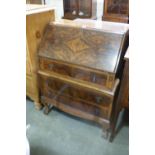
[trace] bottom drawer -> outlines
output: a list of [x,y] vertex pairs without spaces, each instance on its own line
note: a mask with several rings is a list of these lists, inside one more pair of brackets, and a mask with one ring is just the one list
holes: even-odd
[[103,96],[96,94],[93,93],[89,91],[87,91],[81,88],[75,88],[75,87],[71,85],[56,79],[40,76],[39,79],[40,86],[40,90],[41,96],[44,96],[52,99],[56,101],[61,104],[67,105],[68,106],[82,111],[93,115],[107,119],[109,119],[111,111],[111,109],[112,99],[109,97],[103,95]]
[[59,103],[55,106],[59,108],[59,104],[61,104],[65,105],[69,107],[71,107],[78,110],[91,114],[102,118],[108,119],[108,109],[104,108],[106,109],[103,109],[94,105],[92,105],[86,102],[79,100],[75,98],[65,96],[61,95],[58,96],[53,93],[53,94],[50,95],[50,97],[46,95],[41,96],[44,97],[44,96],[52,99],[56,101],[57,102]]

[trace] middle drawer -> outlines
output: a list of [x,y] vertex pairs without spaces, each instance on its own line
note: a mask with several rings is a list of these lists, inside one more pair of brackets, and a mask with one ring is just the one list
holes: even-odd
[[78,79],[85,81],[86,81],[97,84],[103,86],[104,86],[110,89],[113,87],[114,81],[114,76],[110,74],[104,72],[96,71],[92,70],[94,69],[84,68],[86,67],[81,67],[74,65],[62,62],[57,62],[57,61],[46,58],[41,58],[43,57],[39,58],[40,69],[43,70],[51,71],[57,73],[68,76],[73,78]]

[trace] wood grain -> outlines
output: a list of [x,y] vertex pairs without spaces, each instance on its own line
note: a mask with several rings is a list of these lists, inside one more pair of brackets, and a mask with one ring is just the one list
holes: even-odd
[[119,83],[119,79],[116,79],[116,80],[113,86],[112,90],[110,90],[107,88],[103,86],[98,85],[88,82],[85,81],[85,82],[82,80],[74,79],[70,77],[64,76],[66,75],[62,75],[52,72],[39,70],[38,73],[39,74],[43,76],[49,77],[53,78],[58,79],[65,82],[70,83],[70,84],[76,86],[74,87],[78,87],[82,86],[84,90],[85,89],[88,89],[94,92],[94,93],[96,92],[101,94],[105,94],[107,96],[114,96],[115,92],[116,89]]
[[91,114],[86,113],[80,110],[78,110],[69,106],[68,106],[64,104],[60,104],[59,102],[49,98],[45,97],[43,98],[43,102],[53,103],[53,105],[57,107],[63,111],[75,116],[77,116],[81,118],[83,118],[93,121],[100,123],[103,127],[103,123],[105,127],[108,128],[109,128],[110,124],[111,123],[107,120],[103,118],[96,116],[95,116]]
[[[101,70],[109,72],[116,72],[117,68],[116,67],[117,61],[120,61],[117,58],[121,51],[120,50],[120,46],[123,41],[123,35],[119,34],[115,34],[103,32],[103,33],[99,32],[95,30],[84,29],[72,27],[64,27],[59,25],[53,24],[54,25],[49,25],[46,30],[44,37],[39,49],[39,54],[40,56],[49,57],[49,58],[63,61],[75,64],[86,67],[89,67],[94,69]],[[80,48],[79,46],[80,43]]]
[[50,71],[71,77],[76,78],[74,79],[79,79],[90,82],[95,83],[99,85],[104,86],[110,89],[112,89],[114,83],[115,75],[116,74],[111,73],[103,72],[88,68],[84,67],[82,67],[68,63],[66,63],[59,61],[49,59],[41,57],[40,56],[39,61],[40,69]]
[[[26,81],[27,85],[26,93],[31,99],[35,101],[35,104],[37,108],[40,107],[40,103],[38,91],[37,74],[37,65],[38,67],[37,60],[37,48],[39,43],[40,43],[44,28],[49,22],[54,20],[54,12],[53,8],[48,8],[48,10],[47,12],[47,7],[44,6],[45,10],[44,11],[43,6],[39,5],[40,6],[36,5],[33,9],[28,9],[26,13],[26,53],[27,57],[26,68],[27,74],[26,72],[27,77]],[[36,34],[38,31],[40,35],[39,39],[36,35]],[[27,7],[31,8],[31,5],[27,5]],[[40,9],[41,7],[41,11]],[[34,10],[35,8],[35,12]]]

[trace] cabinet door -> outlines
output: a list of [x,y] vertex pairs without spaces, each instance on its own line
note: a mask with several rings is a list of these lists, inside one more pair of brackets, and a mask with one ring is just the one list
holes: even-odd
[[70,13],[74,15],[78,14],[77,13],[77,0],[64,0],[64,7],[65,13]]
[[127,15],[128,13],[128,8],[129,0],[107,0],[107,13],[116,14],[121,14],[124,15],[122,14]]
[[79,14],[77,15],[81,16],[85,16],[88,17],[86,16],[90,17],[91,16],[92,4],[92,0],[79,0]]
[[26,0],[26,4],[42,4],[44,1],[45,0]]

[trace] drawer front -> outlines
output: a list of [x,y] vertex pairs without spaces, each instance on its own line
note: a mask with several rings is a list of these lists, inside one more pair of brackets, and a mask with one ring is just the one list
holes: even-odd
[[112,88],[114,81],[114,76],[106,73],[96,73],[96,72],[89,69],[82,68],[77,66],[70,65],[65,63],[59,62],[53,60],[42,58],[40,58],[39,63],[40,65],[40,69],[55,72],[60,74],[65,75],[78,79],[85,81],[91,82],[94,83],[101,85],[102,85],[108,88]]
[[[63,95],[59,95],[59,97],[55,99],[54,100],[58,102],[59,103],[55,106],[59,108],[59,107],[60,104],[64,105],[68,105],[66,106],[79,110],[83,112],[87,112],[86,113],[94,115],[105,119],[109,119],[108,116],[108,111],[106,110],[104,110],[98,107],[87,103],[88,102],[79,101],[71,97],[67,97]],[[53,92],[50,96],[50,97],[49,97],[42,95],[41,98],[42,99],[44,100],[44,96],[45,97],[52,99],[54,98],[55,94]],[[53,98],[51,98],[52,94],[53,96]],[[42,103],[42,100],[41,101]]]
[[40,83],[40,87],[41,95],[44,96],[48,97],[52,99],[58,100],[60,102],[64,104],[68,104],[68,105],[76,108],[80,108],[81,110],[86,111],[86,112],[90,110],[91,112],[92,113],[96,115],[101,117],[108,118],[111,106],[112,100],[111,98],[106,96],[95,94],[89,91],[87,91],[81,88],[76,88],[73,86],[71,86],[71,85],[61,81],[53,78],[49,78],[42,76],[39,77]]

